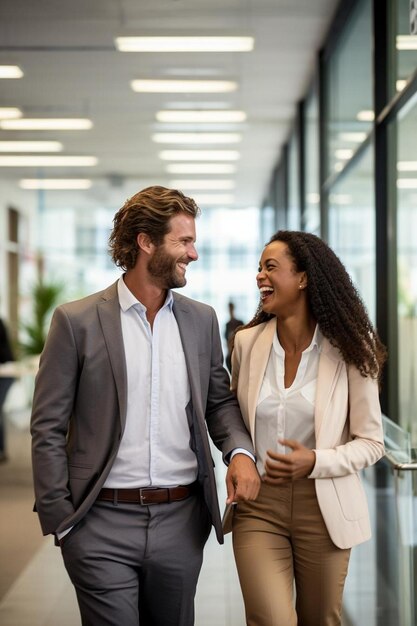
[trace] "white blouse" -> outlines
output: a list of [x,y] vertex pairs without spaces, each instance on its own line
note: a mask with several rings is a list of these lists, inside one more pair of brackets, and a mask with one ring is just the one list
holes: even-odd
[[285,352],[280,343],[277,334],[275,333],[268,362],[259,395],[256,412],[255,431],[257,466],[261,476],[265,471],[264,466],[268,449],[281,453],[287,453],[292,450],[278,443],[278,439],[293,439],[310,449],[315,449],[314,414],[319,358],[322,340],[322,335],[317,324],[310,346],[303,351],[295,378],[290,388],[285,388],[284,382],[285,366]]

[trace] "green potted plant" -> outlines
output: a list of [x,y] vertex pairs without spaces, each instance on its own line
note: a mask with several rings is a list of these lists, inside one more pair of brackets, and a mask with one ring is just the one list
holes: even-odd
[[59,283],[49,282],[49,283],[39,280],[34,286],[32,291],[33,309],[33,320],[29,323],[22,324],[22,329],[25,335],[25,339],[20,343],[20,347],[23,354],[27,356],[34,355],[38,355],[42,352],[46,338],[47,332],[47,325],[51,312],[59,302],[63,291],[63,285]]

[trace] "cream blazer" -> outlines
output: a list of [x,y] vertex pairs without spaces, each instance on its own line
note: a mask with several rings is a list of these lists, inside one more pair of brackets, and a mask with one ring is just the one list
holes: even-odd
[[[316,464],[309,478],[314,479],[318,502],[330,536],[335,545],[341,548],[349,548],[370,538],[371,534],[368,508],[365,494],[358,472],[364,468],[375,463],[384,455],[383,433],[377,381],[369,377],[363,378],[356,367],[346,365],[339,351],[323,338],[319,362],[315,409]],[[256,409],[258,397],[269,357],[276,326],[276,317],[267,322],[236,333],[232,360],[232,388],[236,393],[244,420],[256,449],[255,432]]]

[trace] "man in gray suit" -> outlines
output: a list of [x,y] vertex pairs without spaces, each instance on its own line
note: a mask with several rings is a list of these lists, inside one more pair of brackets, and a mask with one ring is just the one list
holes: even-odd
[[207,429],[228,464],[227,482],[228,502],[255,499],[260,485],[250,439],[243,425],[237,402],[230,393],[228,375],[224,369],[217,319],[211,307],[183,297],[170,289],[185,286],[187,265],[198,258],[195,246],[195,219],[200,209],[179,191],[154,186],[135,194],[116,214],[109,244],[114,262],[125,271],[117,283],[99,293],[62,306],[55,311],[36,380],[31,427],[36,507],[44,534],[53,533],[61,548],[65,565],[75,587],[84,626],[191,626],[194,622],[194,598],[205,543],[213,524],[220,543],[223,537]]

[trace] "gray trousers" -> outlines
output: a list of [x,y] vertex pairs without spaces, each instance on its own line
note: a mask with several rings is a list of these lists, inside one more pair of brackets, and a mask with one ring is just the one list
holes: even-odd
[[85,517],[60,543],[66,568],[75,587],[83,626],[174,626],[192,626],[194,622],[194,599],[198,577],[202,565],[203,549],[211,528],[208,511],[201,495],[194,495],[183,501],[149,506],[97,501]]

